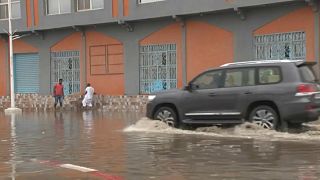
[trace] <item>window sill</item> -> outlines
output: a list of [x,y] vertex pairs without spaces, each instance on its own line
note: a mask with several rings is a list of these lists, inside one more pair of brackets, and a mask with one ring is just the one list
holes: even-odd
[[[18,18],[11,18],[11,20],[17,20],[22,18],[20,17]],[[4,18],[6,19],[0,19],[0,21],[8,21],[8,18]]]
[[73,14],[70,12],[66,13],[62,13],[50,14],[46,14],[46,16],[53,16],[60,15],[64,15]]
[[156,1],[144,2],[138,2],[138,5],[142,5],[147,4],[156,3],[165,1],[167,0],[154,0]]
[[78,10],[75,12],[85,12],[92,11],[101,10],[105,8],[96,8],[94,9],[88,9]]

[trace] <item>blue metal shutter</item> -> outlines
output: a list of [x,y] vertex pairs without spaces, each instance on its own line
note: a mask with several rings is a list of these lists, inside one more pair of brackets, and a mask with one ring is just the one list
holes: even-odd
[[15,83],[15,92],[18,93],[39,93],[39,55],[37,54],[15,54],[14,57],[14,63]]

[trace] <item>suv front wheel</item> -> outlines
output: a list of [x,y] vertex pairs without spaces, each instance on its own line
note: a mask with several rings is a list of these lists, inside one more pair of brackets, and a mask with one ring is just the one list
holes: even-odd
[[177,128],[178,126],[178,121],[176,112],[171,108],[169,107],[160,107],[156,112],[154,115],[154,119],[156,120],[160,120],[164,122],[170,126],[173,127]]
[[249,117],[249,121],[257,125],[266,129],[276,129],[276,128],[278,124],[278,115],[274,109],[272,107],[264,105],[262,105],[257,107],[252,110]]

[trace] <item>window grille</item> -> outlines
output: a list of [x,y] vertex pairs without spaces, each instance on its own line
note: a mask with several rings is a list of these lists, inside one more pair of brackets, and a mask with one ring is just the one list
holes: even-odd
[[255,39],[254,45],[255,43],[255,59],[258,60],[278,60],[288,59],[292,60],[301,59],[305,59],[306,55],[306,36],[305,32],[289,32],[287,33],[278,33],[274,34],[264,35],[255,36],[254,41]]
[[80,92],[80,55],[79,51],[64,51],[60,52],[51,52],[51,90],[53,90],[54,85],[58,82],[60,78],[63,79],[64,91],[65,95],[67,95]]
[[169,89],[177,87],[177,75],[176,44],[166,44],[162,45],[152,45],[140,46],[140,94],[151,94],[158,91]]

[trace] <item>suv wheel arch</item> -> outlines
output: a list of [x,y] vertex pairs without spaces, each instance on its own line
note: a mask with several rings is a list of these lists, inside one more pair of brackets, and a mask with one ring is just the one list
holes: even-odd
[[175,114],[177,119],[177,122],[179,125],[180,121],[180,117],[179,112],[175,105],[170,103],[162,103],[164,104],[160,104],[155,107],[152,113],[152,115],[153,119],[157,119],[156,118],[155,116],[157,112],[160,108],[167,107],[173,110]]
[[278,115],[279,119],[281,119],[281,115],[279,111],[278,106],[272,101],[257,101],[255,102],[254,102],[250,104],[245,112],[245,120],[248,120],[250,115],[250,112],[255,108],[259,106],[263,106],[263,105],[272,107],[276,112]]
[[252,111],[256,108],[260,106],[268,106],[274,110],[277,114],[278,118],[277,127],[275,127],[276,130],[285,131],[283,132],[287,131],[287,126],[288,126],[286,121],[281,118],[281,114],[277,105],[272,101],[256,101],[258,102],[254,102],[249,105],[245,113],[245,117],[244,117],[246,121],[249,121],[249,118]]

